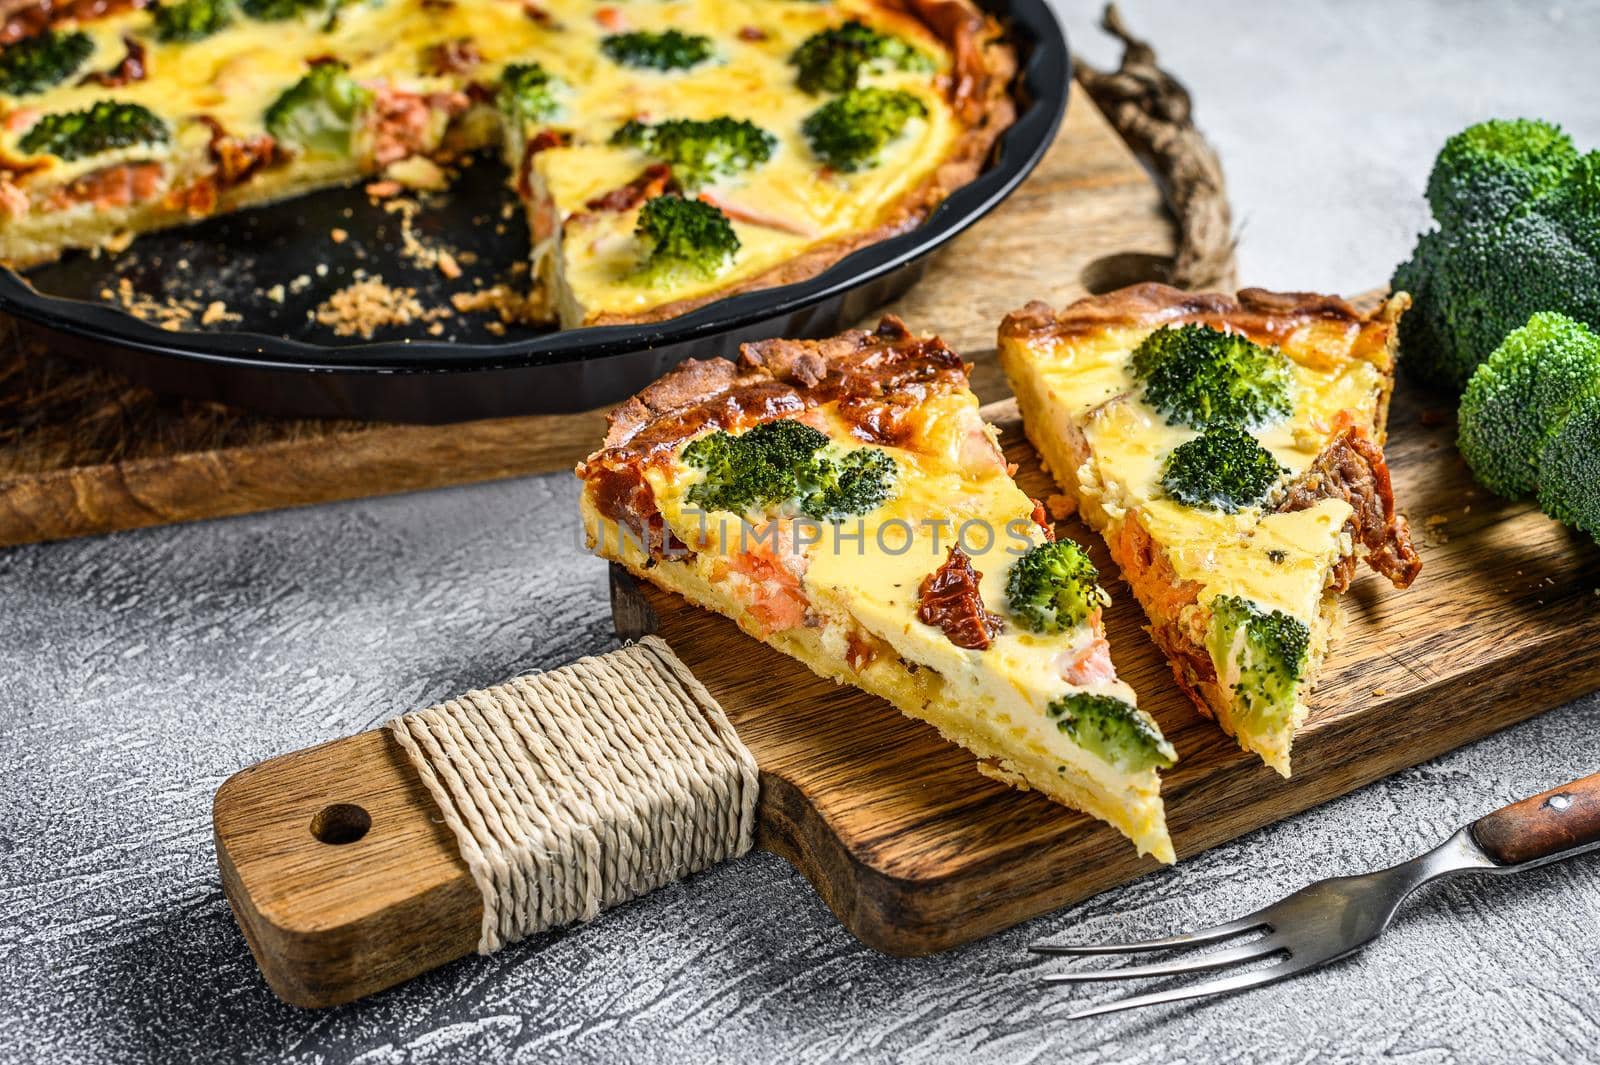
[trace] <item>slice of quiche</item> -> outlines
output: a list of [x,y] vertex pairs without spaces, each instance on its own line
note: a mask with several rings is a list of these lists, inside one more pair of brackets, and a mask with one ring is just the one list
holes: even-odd
[[968,385],[967,366],[943,341],[913,336],[898,319],[887,316],[873,332],[854,331],[823,341],[774,340],[744,345],[738,361],[688,361],[611,413],[606,444],[580,465],[582,517],[592,548],[635,574],[735,620],[745,631],[828,677],[878,695],[974,753],[985,774],[1092,814],[1121,830],[1143,851],[1172,862],[1157,775],[1176,754],[1114,670],[1100,620],[1105,597],[1094,566],[1078,544],[1054,540],[1041,505],[1019,489]]
[[1245,748],[1288,777],[1292,739],[1307,712],[1306,701],[1339,618],[1339,594],[1350,585],[1358,557],[1403,589],[1421,568],[1404,519],[1396,511],[1382,448],[1394,375],[1397,321],[1410,299],[1398,293],[1368,316],[1338,298],[1245,289],[1235,298],[1150,284],[1079,301],[1058,312],[1037,301],[1006,317],[999,331],[1000,358],[1019,402],[1028,436],[1087,522],[1103,535],[1118,566],[1148,615],[1152,637],[1169,659],[1179,686]]

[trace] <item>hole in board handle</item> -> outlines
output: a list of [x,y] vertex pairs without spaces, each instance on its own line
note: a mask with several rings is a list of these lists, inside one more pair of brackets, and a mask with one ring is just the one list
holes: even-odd
[[341,845],[353,843],[363,838],[371,828],[371,816],[365,809],[357,805],[345,803],[337,803],[324,807],[315,814],[310,825],[311,834],[320,842],[332,845]]
[[1082,269],[1080,281],[1091,295],[1102,295],[1130,285],[1151,281],[1162,282],[1168,281],[1172,264],[1171,257],[1139,252],[1124,252],[1104,256],[1089,263]]

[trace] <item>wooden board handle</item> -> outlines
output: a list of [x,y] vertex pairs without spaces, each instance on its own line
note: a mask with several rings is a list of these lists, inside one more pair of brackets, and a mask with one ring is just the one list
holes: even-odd
[[1520,801],[1484,816],[1473,824],[1473,834],[1480,847],[1498,863],[1512,865],[1551,857],[1570,849],[1600,841],[1600,772]]

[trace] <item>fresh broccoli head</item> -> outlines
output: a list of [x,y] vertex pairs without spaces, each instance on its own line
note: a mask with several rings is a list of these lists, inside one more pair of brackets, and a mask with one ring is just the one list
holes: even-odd
[[1231,512],[1260,505],[1288,471],[1248,432],[1235,424],[1209,425],[1200,435],[1176,447],[1167,458],[1161,476],[1161,485],[1169,497],[1186,506]]
[[1133,352],[1133,372],[1144,385],[1144,399],[1171,423],[1197,429],[1224,423],[1260,428],[1290,413],[1293,377],[1289,362],[1277,349],[1259,346],[1240,334],[1223,332],[1204,325],[1188,324],[1155,330]]
[[1600,381],[1600,337],[1582,324],[1557,313],[1539,313],[1510,335],[1473,374],[1462,397],[1459,414],[1458,447],[1479,482],[1497,494],[1513,499],[1533,494],[1538,482],[1536,463],[1545,440],[1566,415],[1568,409],[1581,394]]
[[789,63],[797,68],[797,81],[802,90],[812,94],[827,92],[841,93],[857,87],[863,75],[890,70],[932,70],[931,60],[903,39],[875,30],[852,18],[841,25],[817,32],[803,42],[790,57]]
[[903,132],[910,121],[927,116],[927,108],[916,96],[904,91],[868,87],[854,89],[830,101],[804,119],[801,128],[814,154],[828,165],[840,171],[858,171],[876,165],[883,149]]
[[[1399,333],[1407,373],[1423,383],[1452,395],[1459,394],[1478,365],[1515,329],[1540,310],[1553,310],[1592,324],[1600,324],[1600,262],[1577,244],[1570,226],[1546,211],[1524,208],[1496,226],[1465,226],[1423,235],[1409,260],[1398,268],[1391,285],[1412,294],[1415,308],[1401,319]],[[1540,202],[1551,208],[1554,196]]]
[[35,36],[16,41],[0,50],[0,91],[13,96],[20,96],[40,92],[65,80],[81,67],[95,49],[89,35],[77,31],[62,33],[48,30]]
[[1427,184],[1427,196],[1436,220],[1442,227],[1499,222],[1526,201],[1553,192],[1580,156],[1569,137],[1557,126],[1542,121],[1520,120],[1492,120],[1476,124],[1448,139],[1436,159]]
[[559,82],[537,62],[509,64],[503,71],[497,97],[497,104],[502,114],[512,117],[524,126],[549,120],[560,107],[556,94]]
[[232,20],[231,0],[172,0],[153,8],[153,19],[157,38],[163,42],[190,42],[203,39],[219,31]]
[[777,138],[751,121],[722,116],[709,120],[672,119],[652,124],[630,119],[612,135],[611,143],[636,147],[669,164],[679,185],[692,190],[750,169],[767,161],[777,146]]
[[1176,762],[1176,752],[1147,713],[1124,701],[1111,696],[1087,693],[1072,693],[1053,700],[1048,704],[1047,713],[1076,744],[1123,773],[1138,773],[1154,768],[1168,768]]
[[1556,520],[1587,533],[1600,543],[1600,379],[1572,404],[1566,416],[1545,440],[1538,457],[1538,501],[1544,512]]
[[1555,311],[1591,325],[1600,325],[1600,155],[1579,156],[1561,131],[1542,122],[1486,122],[1452,138],[1441,153],[1428,187],[1439,228],[1420,236],[1410,258],[1397,268],[1390,286],[1411,293],[1414,308],[1400,320],[1399,335],[1406,371],[1416,380],[1450,394],[1460,394],[1473,372],[1508,335],[1538,311]]
[[713,44],[707,36],[684,34],[675,28],[660,32],[636,31],[612,35],[604,38],[600,46],[605,55],[613,61],[625,66],[662,71],[688,69],[710,59],[714,53]]
[[1236,596],[1224,595],[1211,600],[1207,645],[1219,678],[1234,677],[1233,689],[1241,709],[1241,722],[1249,731],[1280,731],[1291,724],[1297,689],[1308,667],[1310,631],[1306,624],[1279,610],[1264,611],[1249,601]]
[[1082,625],[1110,599],[1098,585],[1098,571],[1084,550],[1072,540],[1057,540],[1032,547],[1013,563],[1007,579],[1006,593],[1009,611],[1030,630],[1041,633],[1067,631]]
[[674,194],[665,194],[648,200],[639,215],[634,233],[650,246],[638,267],[637,276],[646,283],[671,282],[687,278],[702,280],[713,278],[729,266],[741,244],[727,216],[718,208],[701,200],[687,199]]
[[800,509],[813,519],[838,521],[846,517],[868,513],[883,504],[893,493],[897,469],[894,459],[885,451],[875,448],[858,448],[836,452],[830,448],[819,452],[801,473],[802,487]]
[[329,62],[317,65],[279,97],[266,111],[266,128],[276,139],[308,151],[340,156],[352,154],[360,113],[371,101],[372,93],[358,84],[341,64]]
[[28,154],[48,154],[69,161],[117,149],[166,143],[171,136],[167,125],[150,110],[138,104],[101,100],[85,110],[45,114],[18,141],[19,149]]

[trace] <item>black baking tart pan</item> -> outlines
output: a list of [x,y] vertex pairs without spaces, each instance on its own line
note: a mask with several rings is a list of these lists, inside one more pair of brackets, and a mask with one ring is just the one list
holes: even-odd
[[[923,275],[930,254],[996,207],[1034,168],[1054,139],[1066,107],[1071,75],[1068,43],[1046,0],[996,0],[984,4],[1006,24],[1020,53],[1016,123],[999,139],[990,163],[975,180],[954,192],[916,229],[863,248],[810,279],[719,300],[682,316],[657,323],[562,330],[503,324],[490,314],[463,314],[382,329],[371,339],[338,336],[311,313],[327,296],[364,276],[379,276],[391,288],[413,288],[422,307],[448,306],[451,294],[504,280],[519,286],[529,238],[497,162],[476,159],[444,194],[427,199],[409,219],[352,185],[141,237],[120,254],[75,253],[22,274],[0,267],[0,309],[42,328],[55,349],[119,371],[159,391],[209,399],[273,414],[429,422],[582,410],[607,405],[635,392],[684,358],[732,354],[742,342],[769,337],[818,337],[841,331],[906,291]],[[118,293],[159,303],[186,302],[196,314],[175,330],[119,307]],[[447,280],[434,261],[406,252],[418,248],[446,248],[462,267],[462,277]],[[221,302],[231,317],[201,326],[205,306]]]

